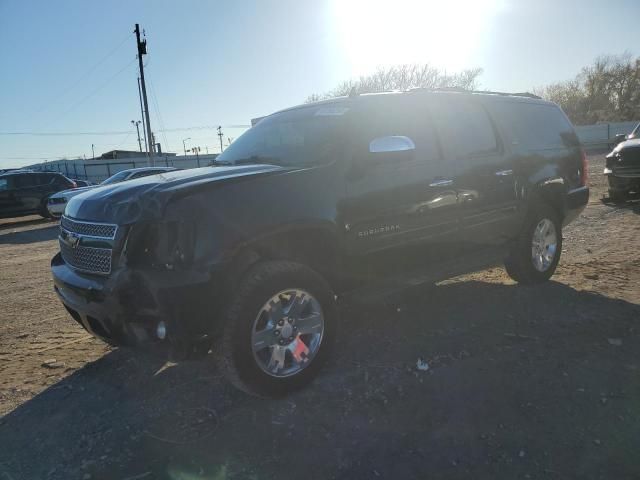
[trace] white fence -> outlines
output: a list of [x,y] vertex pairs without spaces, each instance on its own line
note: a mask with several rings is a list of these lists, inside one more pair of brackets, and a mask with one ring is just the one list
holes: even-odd
[[[87,180],[95,183],[99,183],[117,172],[128,169],[150,166],[147,156],[136,157],[115,159],[75,160],[59,160],[23,167],[41,171],[52,171],[59,172],[70,178]],[[209,166],[218,154],[177,156],[161,155],[155,157],[155,166],[166,166],[187,169]]]
[[601,123],[593,125],[577,126],[575,128],[581,143],[587,147],[606,147],[613,144],[616,134],[628,134],[638,125],[639,121],[629,121],[627,122]]

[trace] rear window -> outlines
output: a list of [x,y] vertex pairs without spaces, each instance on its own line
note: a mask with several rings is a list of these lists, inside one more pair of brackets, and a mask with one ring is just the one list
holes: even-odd
[[578,144],[573,128],[559,108],[553,105],[519,102],[495,102],[492,107],[502,125],[511,132],[513,145],[519,145],[531,150],[553,149]]

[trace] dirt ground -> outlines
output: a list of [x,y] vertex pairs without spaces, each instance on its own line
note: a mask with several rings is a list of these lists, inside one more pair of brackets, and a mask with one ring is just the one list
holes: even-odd
[[[552,281],[540,287],[518,287],[498,268],[397,294],[366,304],[353,303],[343,307],[341,333],[333,360],[310,387],[284,399],[268,400],[247,397],[224,382],[211,362],[188,362],[164,368],[158,360],[107,347],[90,337],[68,316],[53,294],[48,264],[56,249],[56,224],[33,217],[0,222],[0,479],[282,479],[545,478],[616,479],[640,477],[640,198],[616,207],[606,201],[602,154],[591,155],[591,200],[582,217],[564,230],[565,243],[560,266]],[[429,363],[429,371],[417,371],[416,360],[421,356]]]

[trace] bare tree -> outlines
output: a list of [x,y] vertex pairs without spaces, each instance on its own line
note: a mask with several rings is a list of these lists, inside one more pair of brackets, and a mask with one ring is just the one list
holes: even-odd
[[596,58],[592,65],[583,68],[581,72],[572,80],[552,84],[536,90],[539,95],[554,102],[559,104],[575,124],[588,124],[600,121],[614,121],[637,120],[640,116],[640,58],[632,58],[631,54],[626,53],[621,55],[607,55]]
[[329,98],[347,95],[355,89],[355,93],[372,93],[396,90],[407,90],[411,88],[459,88],[467,90],[477,89],[478,83],[478,78],[482,73],[483,69],[477,68],[464,70],[458,73],[448,74],[428,64],[419,65],[415,64],[406,64],[385,68],[380,68],[371,75],[361,76],[356,80],[349,80],[342,83],[332,90],[323,94],[311,94],[306,101],[311,102]]

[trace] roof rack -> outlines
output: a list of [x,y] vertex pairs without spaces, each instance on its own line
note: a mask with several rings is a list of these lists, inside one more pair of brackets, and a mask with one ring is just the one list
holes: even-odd
[[432,88],[418,87],[408,90],[411,91],[420,91],[443,92],[453,92],[475,94],[488,94],[504,96],[515,96],[531,98],[536,99],[541,99],[541,97],[537,95],[527,92],[522,92],[514,93],[494,91],[472,90],[467,90],[460,87],[444,87]]

